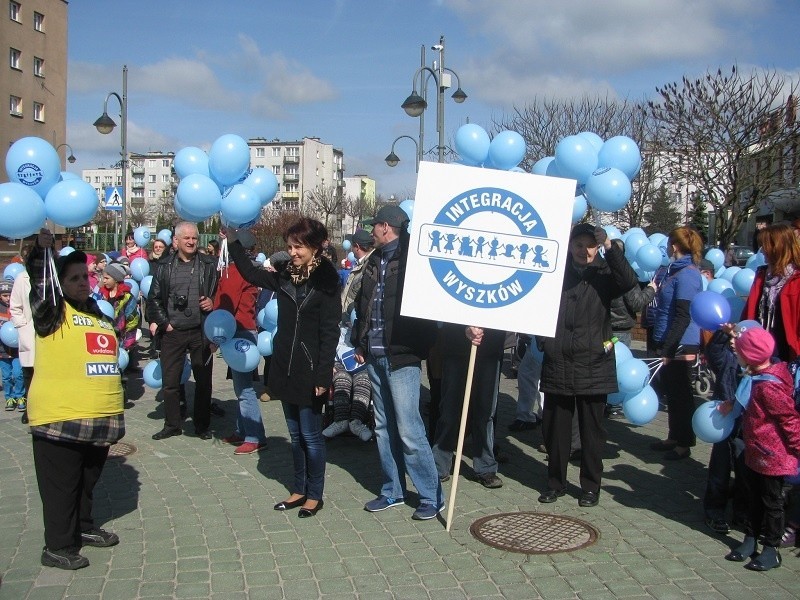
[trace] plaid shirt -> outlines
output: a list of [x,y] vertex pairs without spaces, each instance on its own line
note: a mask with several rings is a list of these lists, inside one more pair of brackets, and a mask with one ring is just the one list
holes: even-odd
[[34,436],[56,441],[82,443],[86,443],[97,446],[108,446],[120,440],[125,434],[124,414],[112,415],[114,416],[71,420],[30,427],[30,433]]

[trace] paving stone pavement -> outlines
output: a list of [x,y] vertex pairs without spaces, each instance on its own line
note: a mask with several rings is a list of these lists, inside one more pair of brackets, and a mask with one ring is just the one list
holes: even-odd
[[[540,431],[508,433],[517,394],[516,380],[502,376],[496,436],[508,461],[500,466],[504,487],[491,491],[470,480],[470,459],[464,461],[452,531],[446,533],[443,521],[412,521],[414,497],[406,505],[371,515],[362,510],[363,503],[378,494],[381,481],[376,446],[347,436],[329,441],[324,509],[313,519],[297,519],[296,512],[278,513],[271,506],[286,497],[292,471],[287,433],[279,402],[261,403],[269,439],[268,451],[239,457],[219,439],[231,430],[236,408],[231,382],[225,379],[225,364],[215,359],[213,396],[227,411],[226,417],[213,419],[214,441],[182,436],[155,443],[150,436],[162,427],[163,412],[155,390],[144,388],[140,378],[131,373],[128,389],[127,434],[123,441],[137,448],[128,458],[110,460],[96,489],[96,523],[120,535],[119,547],[83,549],[92,565],[75,573],[42,567],[39,561],[43,540],[42,518],[28,435],[17,413],[0,413],[0,599],[134,599],[143,598],[286,599],[373,599],[548,598],[557,599],[656,598],[662,600],[684,598],[800,598],[800,560],[796,551],[783,550],[784,566],[765,574],[751,572],[722,558],[741,535],[719,536],[705,528],[700,504],[710,446],[699,443],[688,460],[665,464],[647,445],[665,434],[666,413],[645,427],[633,427],[622,421],[607,421],[608,441],[605,454],[605,475],[599,508],[581,509],[577,504],[577,467],[571,464],[569,493],[551,506],[536,501],[545,484],[545,457],[534,448],[540,443]],[[601,532],[599,540],[592,546],[570,553],[531,556],[492,549],[470,536],[469,525],[481,516],[514,511],[540,511],[585,519]]]

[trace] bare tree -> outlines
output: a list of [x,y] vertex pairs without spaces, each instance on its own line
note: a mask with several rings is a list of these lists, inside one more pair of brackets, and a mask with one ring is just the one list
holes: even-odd
[[[660,128],[666,158],[673,176],[695,190],[716,214],[717,237],[724,245],[730,241],[762,202],[773,194],[786,191],[785,161],[788,156],[795,161],[798,130],[794,117],[797,84],[774,71],[759,71],[744,75],[734,66],[728,76],[720,70],[707,72],[703,77],[692,80],[687,77],[656,89],[661,99],[648,103],[649,112]],[[796,194],[796,164],[792,194]],[[789,106],[783,110],[787,97]]]
[[354,230],[359,227],[364,218],[372,215],[373,208],[368,201],[364,198],[363,194],[356,196],[348,196],[343,199],[341,208],[343,213],[352,220]]
[[305,211],[322,217],[320,219],[330,231],[330,216],[339,214],[342,204],[342,199],[341,192],[334,186],[325,187],[317,186],[311,191],[305,192]]

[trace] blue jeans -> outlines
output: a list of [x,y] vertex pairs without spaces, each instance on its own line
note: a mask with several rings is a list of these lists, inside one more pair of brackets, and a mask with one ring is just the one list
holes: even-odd
[[373,400],[376,424],[375,431],[381,465],[386,480],[380,492],[383,496],[394,498],[404,498],[406,490],[405,473],[409,475],[419,494],[420,504],[442,504],[442,492],[433,456],[419,409],[419,398],[421,371],[420,362],[392,370],[386,357],[376,357],[370,356],[368,360],[368,371],[373,388]]
[[534,353],[528,348],[518,367],[518,396],[515,419],[526,422],[535,422],[541,419],[542,413],[542,398],[539,388],[542,366],[540,362],[536,359]]
[[259,402],[253,384],[253,372],[244,373],[231,369],[234,391],[238,399],[239,410],[237,418],[236,432],[247,442],[258,443],[266,443],[266,436]]
[[322,417],[321,406],[300,406],[282,402],[286,422],[290,437],[294,464],[294,479],[292,493],[301,494],[312,500],[321,500],[323,494],[326,463],[326,448],[325,441],[321,433],[322,429]]
[[2,374],[2,380],[4,395],[6,400],[13,399],[18,399],[25,396],[25,391],[22,368],[19,358],[4,358],[0,360],[0,371]]

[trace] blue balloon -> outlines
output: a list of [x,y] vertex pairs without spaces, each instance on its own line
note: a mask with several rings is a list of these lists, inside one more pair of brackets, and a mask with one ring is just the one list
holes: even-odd
[[548,166],[556,159],[552,156],[548,156],[537,161],[533,166],[531,170],[531,174],[546,176]]
[[153,278],[152,274],[151,275],[144,276],[140,282],[140,291],[143,297],[146,298],[148,297]]
[[274,173],[270,170],[261,167],[253,169],[242,183],[256,192],[262,207],[268,205],[275,197],[279,189],[279,183]]
[[715,271],[723,267],[724,263],[724,254],[721,249],[715,248],[710,248],[706,253],[704,258],[710,261],[714,266]]
[[177,188],[174,202],[176,210],[183,219],[189,216],[200,217],[196,220],[187,218],[191,221],[204,220],[220,211],[221,199],[221,194],[216,184],[209,178],[202,175],[192,174],[181,180]]
[[465,124],[458,128],[455,137],[455,148],[461,158],[466,164],[473,165],[480,165],[484,163],[488,155],[491,142],[487,132],[483,128],[476,124]]
[[405,212],[409,219],[409,220],[413,219],[414,205],[414,200],[410,199],[404,199],[398,206]]
[[618,383],[620,391],[627,393],[633,393],[641,391],[648,383],[650,376],[649,368],[643,360],[635,358],[631,358],[618,366],[616,370]]
[[259,352],[261,356],[271,356],[273,352],[273,340],[272,333],[267,331],[262,331],[258,333],[257,347]]
[[204,323],[204,332],[207,338],[216,345],[221,346],[233,338],[236,332],[236,321],[232,313],[223,309],[217,309],[208,314]]
[[7,346],[13,348],[17,348],[19,344],[18,330],[11,321],[5,321],[0,328],[0,341]]
[[610,240],[611,239],[622,239],[622,234],[616,226],[612,225],[606,225],[602,227],[606,232]]
[[759,267],[766,265],[766,260],[763,253],[760,249],[759,251],[749,258],[746,263],[746,267],[755,270]]
[[356,258],[353,252],[349,252],[347,256],[347,261],[348,259],[351,263],[355,263],[356,262]]
[[119,348],[118,355],[118,366],[120,371],[124,371],[128,367],[129,363],[129,353],[123,348]]
[[45,198],[45,206],[47,217],[57,224],[67,227],[77,227],[85,224],[92,220],[99,206],[99,198],[94,188],[88,183],[79,179],[62,181],[51,187]]
[[615,392],[610,394],[608,393],[606,403],[612,406],[618,406],[622,404],[624,400],[628,395],[628,394],[621,392]]
[[25,137],[14,142],[8,150],[5,162],[6,170],[9,181],[22,184],[37,193],[43,200],[49,191],[61,179],[60,158],[55,149],[46,141],[37,137]]
[[729,295],[735,295],[732,284],[727,279],[721,278],[714,278],[708,285],[708,291],[715,292],[724,296]]
[[0,236],[13,239],[22,238],[38,232],[40,228],[44,226],[46,218],[46,214],[44,202],[34,190],[22,184],[9,182],[0,184]]
[[232,134],[225,134],[214,141],[209,153],[209,171],[212,177],[217,183],[227,186],[236,184],[245,174],[249,168],[250,156],[250,151],[246,141],[239,136]]
[[730,321],[731,315],[731,308],[728,301],[723,295],[709,290],[697,293],[692,300],[690,306],[690,312],[692,320],[703,329],[710,331],[716,331],[721,325]]
[[615,168],[604,168],[597,169],[589,178],[585,184],[587,200],[592,207],[601,211],[614,212],[622,209],[630,200],[632,189],[630,181],[623,172]]
[[740,318],[744,311],[745,305],[746,304],[745,299],[737,296],[731,296],[726,298],[730,306],[732,318]]
[[649,244],[647,237],[642,233],[635,231],[626,232],[626,236],[624,240],[625,248],[625,255],[629,262],[633,262],[636,261],[639,250]]
[[556,147],[555,158],[558,163],[560,173],[565,177],[575,179],[581,184],[585,183],[598,166],[598,154],[591,142],[583,136],[574,135],[563,138]]
[[162,387],[162,372],[160,362],[159,360],[151,360],[144,368],[142,373],[144,384],[151,388],[158,389]]
[[137,281],[131,278],[126,278],[123,282],[129,286],[131,294],[134,300],[134,301],[129,304],[130,310],[136,307],[136,303],[138,299],[140,291],[140,287]]
[[615,136],[605,141],[602,147],[598,153],[598,167],[605,167],[616,168],[626,175],[629,181],[633,179],[638,173],[641,166],[641,155],[637,144],[630,138],[626,136]]
[[75,251],[74,247],[68,246],[64,246],[59,252],[59,256],[63,257],[68,255]]
[[265,254],[263,253],[258,253],[258,254],[255,259],[256,262],[263,265],[267,258]]
[[342,241],[342,247],[345,251],[349,251],[351,249],[352,245],[351,241],[346,239]]
[[571,220],[573,224],[577,223],[583,219],[586,214],[588,208],[587,201],[585,195],[581,194],[582,195],[575,196],[573,207],[572,216]]
[[25,271],[25,266],[20,263],[11,263],[7,265],[3,272],[3,279],[9,281],[14,281],[19,274]]
[[639,426],[647,424],[654,419],[658,412],[658,396],[651,386],[647,385],[640,392],[626,396],[622,405],[624,414],[631,424]]
[[172,242],[172,232],[168,229],[161,229],[157,234],[156,238],[166,243],[167,246],[170,246]]
[[226,192],[221,201],[221,210],[223,223],[229,226],[246,228],[252,226],[259,218],[261,213],[262,205],[256,192],[251,188],[243,184],[236,184]]
[[736,324],[735,329],[738,334],[740,334],[749,329],[754,328],[759,328],[764,329],[761,323],[755,320],[743,320]]
[[615,361],[617,367],[633,357],[632,353],[628,346],[621,342],[614,343]]
[[717,278],[721,278],[724,273],[726,269],[724,266],[722,266],[715,270],[714,277]]
[[507,170],[517,166],[525,157],[526,149],[525,139],[518,132],[506,130],[500,132],[491,140],[488,152],[488,156],[491,161],[498,169]]
[[721,277],[731,283],[735,275],[740,271],[741,271],[741,267],[735,266],[727,267]]
[[60,177],[59,181],[70,180],[77,180],[81,179],[79,176],[73,173],[65,171],[61,171]]
[[138,246],[143,247],[147,246],[151,240],[151,233],[148,227],[144,226],[140,226],[133,230],[134,240]]
[[599,152],[602,147],[603,143],[602,137],[597,134],[593,132],[588,131],[584,131],[577,134],[579,136],[584,138],[589,141],[592,146],[596,152]]
[[755,271],[749,268],[744,268],[739,271],[733,276],[732,281],[733,286],[736,293],[742,296],[748,296],[754,282],[755,275]]
[[277,299],[272,298],[266,305],[264,309],[265,313],[265,322],[273,325],[269,327],[264,326],[263,329],[269,330],[273,328],[271,327],[277,326],[279,314],[278,313],[278,303]]
[[255,369],[258,365],[261,359],[261,355],[255,342],[247,339],[234,337],[220,346],[223,358],[228,365],[234,370],[240,372],[249,372]]
[[656,232],[648,236],[650,243],[658,247],[663,241],[666,245],[668,238],[665,234]]
[[701,404],[695,411],[692,418],[692,426],[697,438],[708,443],[717,443],[722,441],[729,437],[734,427],[735,419],[732,412],[724,416],[717,408],[721,401],[712,400]]
[[136,257],[130,264],[130,268],[132,277],[137,281],[141,281],[145,277],[149,275],[150,266],[148,260],[141,257]]
[[103,299],[97,301],[97,305],[103,314],[113,320],[114,318],[114,309],[112,305],[107,301]]
[[195,174],[202,175],[206,177],[210,177],[209,166],[209,157],[202,149],[195,147],[185,147],[177,152],[173,160],[173,166],[178,177],[182,179],[190,175]]
[[642,269],[649,272],[655,271],[661,265],[662,255],[658,247],[650,243],[643,246],[637,251],[636,260]]
[[552,160],[547,166],[545,175],[549,177],[557,177],[562,178],[563,176],[559,168],[557,160]]

